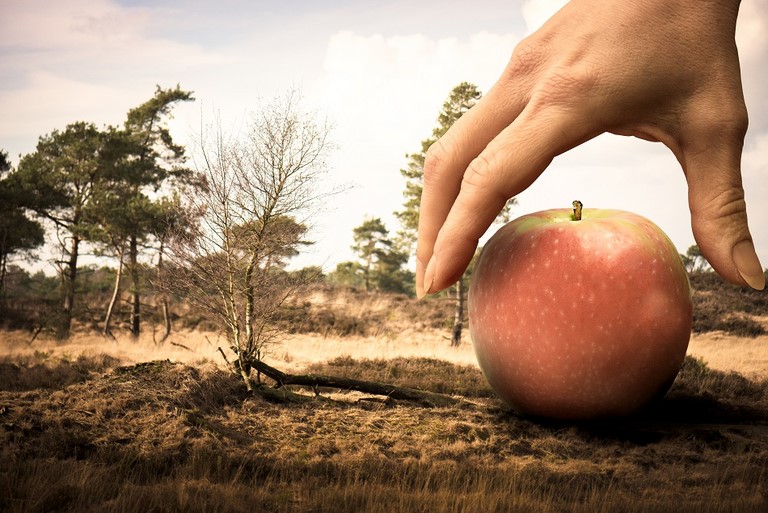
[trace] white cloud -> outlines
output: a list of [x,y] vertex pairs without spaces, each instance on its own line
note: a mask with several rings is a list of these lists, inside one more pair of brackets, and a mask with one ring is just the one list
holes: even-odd
[[478,33],[469,37],[436,39],[419,34],[395,36],[372,35],[366,36],[347,31],[334,34],[329,40],[324,65],[324,77],[307,93],[312,102],[325,107],[335,123],[334,139],[342,145],[334,161],[334,172],[337,180],[358,185],[351,192],[345,195],[338,210],[330,213],[325,222],[327,235],[334,234],[333,242],[327,242],[329,252],[335,255],[334,260],[350,258],[351,231],[368,215],[382,217],[394,233],[398,227],[392,212],[401,208],[404,181],[399,172],[406,164],[405,154],[420,150],[420,141],[430,136],[442,104],[453,87],[463,81],[470,81],[485,91],[496,81],[519,38],[513,35]]
[[526,0],[522,6],[522,14],[526,24],[528,35],[539,29],[547,20],[566,4],[568,0]]
[[741,6],[737,25],[736,38],[741,63],[744,94],[750,117],[750,138],[768,130],[768,98],[765,94],[765,85],[768,80],[768,0],[743,0]]
[[[66,124],[81,120],[94,122],[100,124],[117,124],[122,120],[122,116],[115,119],[110,115],[105,116],[104,106],[123,103],[130,106],[126,97],[120,97],[113,88],[95,83],[72,79],[44,71],[34,71],[27,74],[25,86],[9,94],[0,95],[0,111],[5,121],[0,122],[0,137],[9,137],[24,133],[35,137],[41,134],[41,119],[46,123],[45,132],[55,129],[62,129]],[[79,117],[73,118],[71,99],[80,99],[82,103],[77,110]]]
[[147,12],[140,9],[125,9],[108,0],[31,1],[19,0],[6,0],[2,8],[2,18],[0,18],[0,45],[36,49],[45,49],[56,48],[62,50],[77,47],[88,47],[97,41],[126,41],[134,38],[135,34],[143,28],[147,20]]
[[110,0],[28,1],[16,0],[3,3],[0,19],[0,48],[4,53],[0,89],[0,136],[8,139],[3,143],[11,155],[31,151],[38,136],[77,120],[90,121],[100,124],[120,124],[128,109],[149,98],[157,83],[168,88],[194,72],[228,62],[229,57],[206,51],[197,46],[153,35],[149,29],[152,12],[147,9],[123,7]]

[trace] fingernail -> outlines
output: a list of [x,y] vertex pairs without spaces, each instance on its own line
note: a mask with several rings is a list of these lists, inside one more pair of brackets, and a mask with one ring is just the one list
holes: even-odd
[[736,244],[733,248],[732,253],[732,257],[738,271],[747,284],[754,289],[762,291],[765,287],[765,275],[758,257],[755,251],[753,243],[749,239]]
[[432,289],[435,280],[436,266],[436,260],[434,254],[430,259],[425,270],[423,286],[424,290],[422,297],[426,295],[434,292]]

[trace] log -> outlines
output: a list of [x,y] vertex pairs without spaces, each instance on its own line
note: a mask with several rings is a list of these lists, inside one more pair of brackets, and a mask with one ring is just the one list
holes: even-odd
[[294,385],[314,387],[325,387],[343,390],[352,390],[375,395],[381,395],[392,399],[416,402],[429,407],[446,407],[460,404],[461,400],[448,395],[376,382],[348,378],[310,374],[289,374],[281,371],[259,360],[249,362],[252,368],[262,373],[276,382],[276,388],[288,385]]

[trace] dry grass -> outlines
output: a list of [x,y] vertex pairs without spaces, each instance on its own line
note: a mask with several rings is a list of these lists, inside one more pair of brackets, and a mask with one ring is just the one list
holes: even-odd
[[[757,337],[738,337],[718,332],[694,334],[689,345],[688,354],[703,359],[711,369],[723,371],[736,371],[745,376],[755,380],[768,379],[768,336],[764,335]],[[768,326],[768,316],[759,319],[763,326]]]
[[604,424],[553,424],[521,419],[491,396],[476,368],[427,359],[357,361],[347,358],[314,370],[334,369],[349,376],[388,377],[393,383],[413,385],[436,391],[446,383],[458,383],[469,402],[460,407],[429,409],[406,404],[389,405],[359,400],[357,395],[312,398],[300,404],[280,404],[244,394],[239,381],[210,363],[193,366],[162,361],[117,368],[64,387],[46,382],[27,392],[0,392],[0,508],[4,511],[206,511],[343,512],[478,511],[675,512],[764,511],[768,504],[768,384],[713,371],[691,358],[666,401],[640,417]]
[[725,282],[713,272],[701,272],[691,275],[691,283],[693,291],[694,316],[693,321],[693,331],[697,333],[720,331],[733,335],[745,337],[753,337],[768,334],[765,325],[760,318],[768,315],[768,294],[764,291],[759,291],[735,286]]

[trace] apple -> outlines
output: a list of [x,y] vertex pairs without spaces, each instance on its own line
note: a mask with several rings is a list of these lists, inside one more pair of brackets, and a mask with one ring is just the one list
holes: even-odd
[[515,410],[532,416],[566,420],[590,419],[632,415],[666,393],[680,369],[686,353],[692,326],[692,306],[689,279],[675,246],[658,226],[640,215],[620,210],[582,209],[580,202],[574,202],[574,209],[554,209],[525,215],[503,226],[484,246],[471,277],[468,301],[470,331],[478,363],[494,391]]

